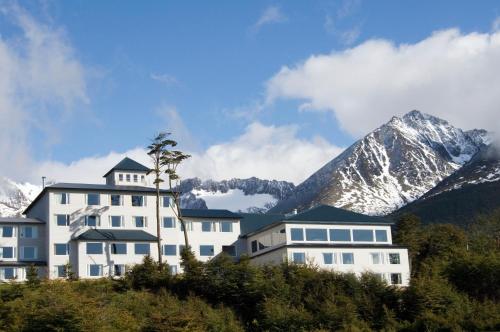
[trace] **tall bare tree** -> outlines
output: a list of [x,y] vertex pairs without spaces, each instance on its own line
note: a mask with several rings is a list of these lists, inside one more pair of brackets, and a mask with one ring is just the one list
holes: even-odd
[[153,167],[148,174],[153,173],[155,177],[154,183],[156,188],[156,208],[157,230],[157,243],[159,264],[159,268],[162,268],[161,232],[160,209],[160,184],[163,182],[162,175],[168,175],[168,180],[169,188],[173,195],[175,204],[172,207],[177,218],[181,222],[184,232],[184,236],[186,248],[188,248],[188,243],[187,230],[183,219],[182,218],[180,206],[180,193],[172,189],[172,182],[177,182],[180,178],[177,173],[177,167],[181,162],[190,157],[189,155],[177,150],[172,149],[177,146],[177,142],[168,138],[172,133],[160,132],[155,138],[151,140],[151,144],[147,147],[149,155],[153,163]]

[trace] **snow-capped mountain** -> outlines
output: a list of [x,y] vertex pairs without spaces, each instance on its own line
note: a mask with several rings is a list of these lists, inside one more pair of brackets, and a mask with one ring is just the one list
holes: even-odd
[[327,204],[366,214],[377,215],[387,214],[418,198],[462,166],[483,146],[489,142],[488,133],[483,130],[464,131],[451,125],[447,121],[416,111],[412,111],[401,117],[394,117],[388,122],[355,143],[299,185],[288,199],[278,203],[270,212],[288,212],[295,208],[304,209],[321,204]]
[[0,216],[5,217],[12,217],[21,216],[23,211],[38,194],[42,188],[28,183],[17,183],[6,178],[0,177]]
[[198,178],[194,178],[183,180],[179,188],[183,193],[181,201],[181,205],[186,208],[222,208],[234,211],[251,212],[257,212],[261,213],[266,211],[273,207],[277,202],[288,198],[295,187],[293,183],[284,181],[268,180],[264,180],[253,177],[246,179],[235,179],[219,181],[207,180],[203,181]]

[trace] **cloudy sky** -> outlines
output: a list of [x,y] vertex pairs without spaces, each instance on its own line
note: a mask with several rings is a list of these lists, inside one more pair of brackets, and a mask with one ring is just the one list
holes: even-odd
[[57,181],[99,181],[106,170],[126,155],[147,163],[143,148],[158,131],[168,130],[193,157],[182,169],[182,175],[216,179],[251,176],[300,182],[356,140],[396,115],[415,109],[441,117],[464,129],[476,127],[500,131],[500,6],[497,1],[373,1],[351,0],[321,1],[160,1],[138,2],[112,1],[61,1],[17,2],[0,0],[0,175],[19,181],[39,182],[42,175]]

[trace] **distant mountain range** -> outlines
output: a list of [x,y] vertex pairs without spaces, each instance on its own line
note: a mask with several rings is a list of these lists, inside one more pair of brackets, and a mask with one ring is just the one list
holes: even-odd
[[[370,215],[390,215],[395,217],[407,212],[415,213],[429,222],[444,221],[463,223],[479,213],[484,213],[500,206],[500,169],[499,152],[491,143],[490,134],[484,130],[478,129],[467,131],[454,127],[446,121],[417,111],[412,111],[401,117],[395,117],[356,142],[297,186],[290,182],[252,178],[217,181],[194,178],[183,180],[179,189],[183,192],[182,206],[192,208],[226,208],[234,211],[263,213],[268,212],[286,213],[295,209],[302,210],[321,204],[326,204]],[[0,216],[18,216],[39,191],[39,187],[28,184],[19,184],[9,180],[0,178]]]

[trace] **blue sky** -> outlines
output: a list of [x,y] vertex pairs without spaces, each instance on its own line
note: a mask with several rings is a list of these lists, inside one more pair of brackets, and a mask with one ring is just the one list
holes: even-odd
[[[0,19],[0,35],[8,47],[16,48],[26,42],[26,29],[15,20],[20,11],[45,33],[55,35],[69,51],[64,57],[78,65],[82,93],[72,92],[69,104],[58,99],[39,102],[40,95],[33,96],[27,108],[22,102],[19,110],[28,114],[41,105],[47,109],[43,117],[51,125],[31,125],[24,139],[33,162],[53,162],[67,165],[88,157],[102,157],[114,151],[120,154],[145,144],[155,132],[167,129],[173,131],[188,150],[201,155],[211,147],[237,141],[257,123],[265,128],[288,128],[298,144],[320,140],[331,148],[323,151],[335,154],[368,131],[389,120],[388,112],[373,116],[358,130],[333,107],[321,101],[321,96],[281,90],[277,96],[270,98],[269,83],[285,65],[292,70],[297,69],[313,55],[341,54],[371,40],[383,40],[396,45],[406,44],[413,45],[429,38],[436,31],[459,28],[459,39],[472,33],[492,35],[500,12],[500,4],[496,1],[372,1],[341,0],[337,1],[148,1],[82,1],[0,2],[5,10]],[[420,105],[397,101],[401,106],[397,113],[402,114]],[[32,177],[5,170],[7,176],[28,179]],[[324,155],[316,163],[331,159],[334,155]],[[359,123],[365,122],[364,116],[357,116]],[[304,108],[304,100],[313,105]],[[26,58],[21,49],[17,56]],[[384,77],[376,77],[384,84]]]

